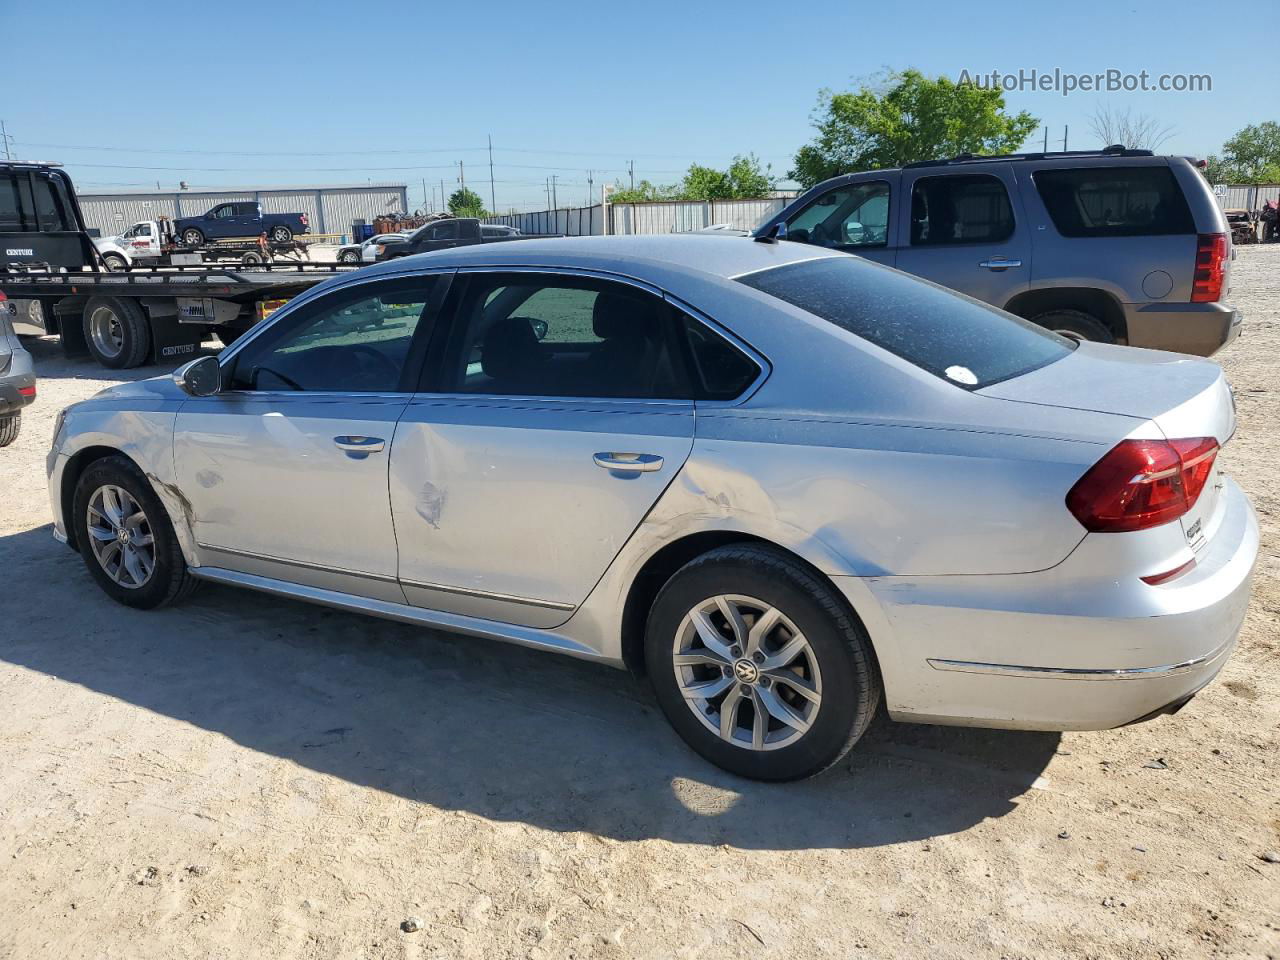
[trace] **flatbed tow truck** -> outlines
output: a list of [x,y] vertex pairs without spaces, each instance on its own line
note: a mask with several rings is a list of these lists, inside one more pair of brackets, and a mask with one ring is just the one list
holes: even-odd
[[[89,355],[106,368],[121,369],[193,355],[211,332],[228,345],[275,306],[336,275],[358,269],[349,265],[269,262],[234,265],[212,263],[135,266],[126,272],[109,271],[88,234],[70,176],[55,163],[0,162],[0,290],[27,318],[18,317],[17,328],[58,335],[67,356]],[[4,203],[11,190],[13,210]]]

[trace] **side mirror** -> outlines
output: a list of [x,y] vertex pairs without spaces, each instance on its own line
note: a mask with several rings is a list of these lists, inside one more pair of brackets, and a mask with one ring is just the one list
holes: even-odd
[[542,319],[530,319],[530,324],[538,341],[542,341],[547,335],[549,327],[547,321]]
[[204,356],[189,362],[176,370],[172,375],[174,380],[184,392],[193,397],[211,396],[217,394],[221,388],[221,369],[216,357]]

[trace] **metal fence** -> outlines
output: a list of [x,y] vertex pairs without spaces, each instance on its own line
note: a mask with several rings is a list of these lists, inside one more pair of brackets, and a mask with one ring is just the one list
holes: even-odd
[[1280,200],[1280,184],[1242,185],[1224,185],[1214,185],[1214,193],[1221,209],[1242,209],[1253,211],[1260,209],[1264,202]]
[[545,233],[575,236],[609,234],[624,235],[677,233],[694,231],[719,224],[736,229],[749,230],[766,217],[775,213],[789,201],[789,197],[752,200],[697,201],[667,201],[631,204],[613,204],[493,216],[484,222],[512,226],[524,233]]

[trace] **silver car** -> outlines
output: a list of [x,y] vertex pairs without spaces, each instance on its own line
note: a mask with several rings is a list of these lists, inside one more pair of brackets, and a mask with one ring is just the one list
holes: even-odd
[[16,440],[21,428],[21,409],[36,400],[36,379],[31,355],[24,349],[14,329],[13,320],[17,315],[16,307],[0,292],[0,447],[8,446]]
[[1215,676],[1230,653],[1248,601],[1259,530],[1249,501],[1216,462],[1235,425],[1231,394],[1217,364],[1185,356],[1075,342],[935,285],[855,257],[807,245],[726,237],[568,238],[476,246],[390,262],[316,286],[226,350],[166,377],[113,387],[65,412],[47,462],[56,533],[81,552],[91,577],[113,598],[132,607],[159,607],[206,579],[483,638],[501,639],[647,673],[666,716],[695,751],[732,772],[764,779],[803,778],[832,764],[858,740],[882,701],[896,720],[1055,730],[1115,727],[1180,707]]

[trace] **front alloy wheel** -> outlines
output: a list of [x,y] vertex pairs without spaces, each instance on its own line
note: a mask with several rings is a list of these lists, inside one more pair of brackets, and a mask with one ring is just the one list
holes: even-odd
[[760,600],[738,595],[718,595],[699,604],[687,613],[676,634],[672,655],[677,681],[686,704],[700,723],[725,742],[741,748],[762,751],[781,749],[797,741],[813,726],[822,704],[822,678],[817,658],[803,634],[780,610]]
[[90,497],[86,517],[89,545],[96,560],[110,579],[125,589],[135,590],[145,586],[154,574],[156,560],[154,536],[146,513],[129,492],[120,486],[107,484],[98,488]]

